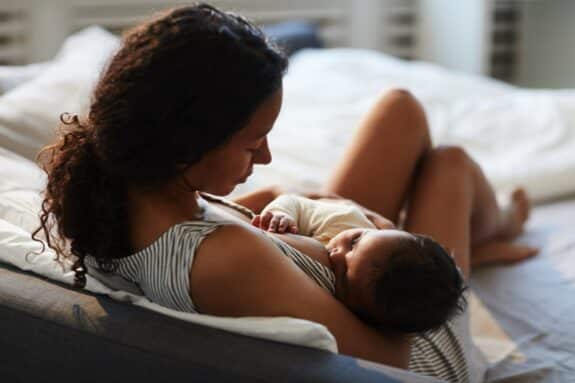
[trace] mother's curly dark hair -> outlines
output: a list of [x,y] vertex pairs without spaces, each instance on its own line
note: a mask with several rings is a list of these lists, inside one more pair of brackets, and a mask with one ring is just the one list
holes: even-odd
[[77,258],[74,265],[77,286],[85,286],[84,257],[88,254],[96,259],[100,268],[106,271],[114,270],[114,260],[131,254],[126,190],[128,185],[146,188],[161,184],[182,173],[182,166],[195,164],[204,154],[220,145],[245,125],[257,107],[279,87],[287,65],[287,59],[264,35],[259,29],[241,17],[204,4],[197,4],[170,10],[128,32],[124,37],[122,46],[109,63],[94,91],[88,116],[85,120],[69,115],[62,115],[62,132],[58,141],[40,151],[39,159],[48,175],[48,181],[42,206],[41,225],[33,234],[34,239],[42,230],[48,245],[55,250],[59,261],[71,254]]

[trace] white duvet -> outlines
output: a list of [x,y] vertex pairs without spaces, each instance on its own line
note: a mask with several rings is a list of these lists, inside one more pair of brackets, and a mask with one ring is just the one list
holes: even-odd
[[398,87],[409,89],[424,104],[435,144],[455,144],[464,146],[483,167],[490,180],[498,190],[505,191],[517,185],[524,185],[535,200],[550,199],[575,192],[575,91],[528,90],[517,88],[489,79],[456,73],[425,63],[409,63],[378,53],[348,49],[302,51],[294,57],[284,82],[284,106],[270,139],[274,159],[271,165],[257,170],[252,180],[237,192],[274,181],[291,184],[304,183],[318,184],[325,180],[351,138],[360,118],[379,95],[387,89]]

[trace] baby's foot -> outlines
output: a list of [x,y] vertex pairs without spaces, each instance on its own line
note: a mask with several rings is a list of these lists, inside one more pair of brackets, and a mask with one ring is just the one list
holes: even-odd
[[539,251],[539,249],[524,245],[514,244],[508,241],[501,241],[495,240],[475,247],[472,249],[471,260],[472,267],[490,264],[513,264],[535,256]]
[[518,236],[522,232],[525,223],[529,217],[531,206],[529,199],[526,192],[523,188],[517,188],[511,193],[510,200],[506,206],[502,208],[501,223],[501,228],[498,237],[501,239],[512,239]]

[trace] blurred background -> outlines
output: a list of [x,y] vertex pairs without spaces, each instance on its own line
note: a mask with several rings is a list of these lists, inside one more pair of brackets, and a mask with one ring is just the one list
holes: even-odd
[[[492,77],[521,86],[539,88],[575,88],[575,25],[572,21],[575,10],[575,1],[570,0],[270,0],[214,0],[209,3],[242,13],[263,26],[290,20],[308,21],[316,29],[322,45],[328,47],[352,47],[372,49],[406,59],[430,61],[451,69]],[[0,0],[0,65],[24,64],[50,60],[68,35],[89,25],[100,25],[116,34],[160,9],[187,3],[165,0]]]

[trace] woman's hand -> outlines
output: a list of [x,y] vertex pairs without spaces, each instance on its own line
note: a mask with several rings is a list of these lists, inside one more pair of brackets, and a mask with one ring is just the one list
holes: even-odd
[[262,215],[257,215],[251,220],[252,225],[264,230],[280,234],[287,233],[297,234],[298,232],[297,224],[293,218],[285,213],[268,211]]
[[388,229],[397,229],[394,223],[381,215],[380,214],[358,205],[362,209],[365,216],[375,225],[377,229],[383,230]]
[[307,198],[312,199],[344,199],[344,197],[332,192],[302,192],[301,195]]
[[313,191],[305,190],[301,188],[292,187],[288,187],[281,185],[272,185],[271,189],[276,198],[284,194],[294,194],[302,196],[311,199],[345,199],[338,194],[331,192],[319,191]]

